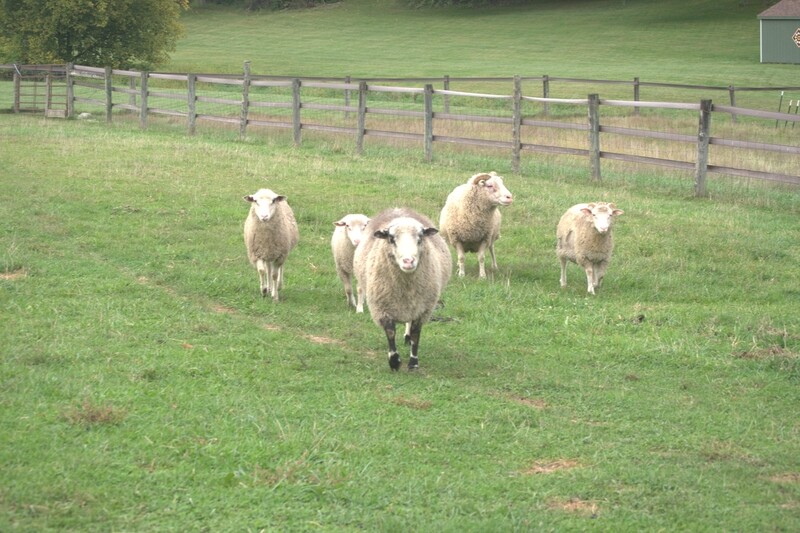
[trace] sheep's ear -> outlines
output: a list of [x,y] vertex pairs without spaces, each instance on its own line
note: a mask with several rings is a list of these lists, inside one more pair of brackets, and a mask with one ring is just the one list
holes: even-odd
[[592,216],[592,212],[591,208],[586,207],[581,209],[581,212],[587,215]]
[[248,202],[254,202],[255,200],[253,196],[254,195],[247,195],[243,196],[243,199]]
[[438,229],[433,227],[428,227],[430,228],[424,228],[423,233],[424,236],[430,236],[434,235],[438,233]]
[[374,237],[382,239],[389,239],[390,235],[388,230],[379,230],[374,232]]
[[613,209],[612,214],[614,216],[618,216],[624,213],[624,211],[620,209]]
[[334,222],[333,224],[338,227],[346,226],[346,223],[341,220]]
[[273,203],[282,201],[286,201],[287,197],[284,195],[278,195],[273,199]]

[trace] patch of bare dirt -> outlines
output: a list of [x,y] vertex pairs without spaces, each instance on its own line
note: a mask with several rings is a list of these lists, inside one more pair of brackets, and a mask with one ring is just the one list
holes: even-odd
[[5,272],[0,272],[0,279],[12,281],[21,279],[27,276],[27,272],[22,268],[19,268],[14,270]]
[[764,348],[758,348],[736,353],[735,356],[740,358],[747,359],[762,360],[776,358],[780,358],[791,359],[800,357],[800,355],[777,345]]
[[775,483],[786,484],[793,484],[800,483],[800,472],[791,472],[787,473],[775,475],[769,478],[769,480]]
[[549,509],[559,510],[589,516],[593,518],[597,517],[599,509],[596,502],[582,500],[578,498],[572,498],[568,500],[557,500],[559,499],[550,500],[547,504]]
[[327,337],[314,335],[304,335],[304,338],[312,342],[317,344],[321,344],[325,345],[330,344],[343,345],[343,343],[339,340]]
[[410,398],[407,398],[403,396],[399,396],[392,399],[391,402],[397,405],[413,409],[420,410],[427,410],[432,406],[432,402],[414,397]]
[[513,402],[533,408],[539,410],[545,410],[548,406],[547,402],[541,399],[537,398],[531,398],[520,396],[511,396],[510,398]]
[[581,466],[579,462],[575,460],[565,459],[558,459],[560,460],[548,461],[537,461],[530,467],[521,473],[527,475],[549,474],[554,472],[576,468]]

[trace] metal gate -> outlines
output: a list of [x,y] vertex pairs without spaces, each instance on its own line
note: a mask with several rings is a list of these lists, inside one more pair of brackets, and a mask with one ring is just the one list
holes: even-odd
[[42,113],[48,117],[66,118],[68,114],[68,104],[66,75],[64,67],[60,65],[53,66],[17,67],[14,76],[14,113]]

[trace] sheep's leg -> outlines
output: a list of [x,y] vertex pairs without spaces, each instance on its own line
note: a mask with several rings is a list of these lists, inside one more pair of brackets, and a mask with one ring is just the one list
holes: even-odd
[[278,301],[279,299],[278,293],[279,285],[282,275],[282,267],[277,266],[273,263],[269,263],[269,271],[271,282],[271,292],[273,301]]
[[396,344],[396,336],[395,321],[388,318],[384,318],[380,320],[381,327],[383,327],[387,338],[389,350],[388,356],[388,360],[391,370],[396,371],[398,370],[401,364],[400,357],[397,351]]
[[418,353],[419,343],[422,326],[422,321],[418,320],[415,320],[407,324],[408,337],[410,338],[411,350],[411,355],[408,364],[409,370],[414,370],[419,367],[418,358]]
[[357,306],[356,300],[353,294],[352,283],[350,274],[339,270],[338,274],[343,284],[346,297],[348,305]]
[[269,294],[270,290],[268,278],[268,266],[262,259],[257,259],[256,266],[259,278],[260,286],[260,290],[262,297],[266,297]]
[[587,288],[589,293],[595,295],[595,269],[591,263],[587,263],[584,267],[586,273],[587,279]]
[[497,269],[497,264],[495,252],[493,243],[489,245],[489,249],[492,261],[492,269],[496,271]]
[[477,252],[477,256],[479,267],[479,278],[484,279],[487,277],[485,267],[485,258],[486,242],[480,244]]
[[412,323],[407,321],[405,325],[404,342],[407,346],[411,344],[411,327]]
[[608,261],[604,261],[595,266],[595,288],[601,288],[605,273],[609,263]]
[[360,284],[358,284],[357,289],[357,296],[356,313],[364,313],[364,303],[365,297],[364,290]]
[[463,245],[459,242],[455,242],[455,246],[457,254],[458,270],[458,277],[465,277],[465,253]]
[[561,271],[560,280],[560,285],[563,289],[567,284],[566,271],[567,261],[568,261],[566,257],[562,256],[560,258]]

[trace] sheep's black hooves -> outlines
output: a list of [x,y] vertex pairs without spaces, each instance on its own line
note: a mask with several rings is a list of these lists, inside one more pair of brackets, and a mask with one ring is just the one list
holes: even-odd
[[417,357],[411,357],[409,360],[408,365],[408,369],[411,370],[415,370],[419,368],[419,362]]
[[267,297],[269,293],[268,289],[262,289],[261,292],[262,297]]
[[389,358],[389,365],[392,371],[398,371],[401,365],[400,357],[398,353],[393,353]]
[[410,345],[411,343],[411,336],[409,335],[405,335],[404,337],[404,341],[405,345]]

